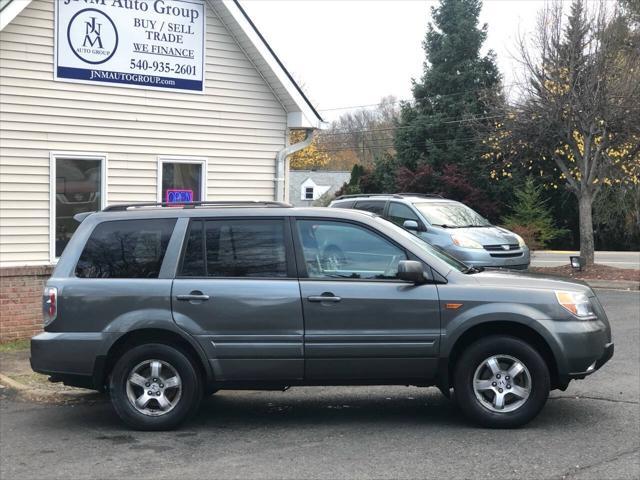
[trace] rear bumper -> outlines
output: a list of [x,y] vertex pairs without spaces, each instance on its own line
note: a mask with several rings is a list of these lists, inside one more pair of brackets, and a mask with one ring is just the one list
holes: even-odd
[[97,374],[104,362],[104,358],[101,354],[104,346],[104,338],[102,333],[60,333],[44,332],[31,338],[31,368],[36,372],[50,376],[51,381],[61,381],[66,385],[92,389],[101,390],[102,386]]

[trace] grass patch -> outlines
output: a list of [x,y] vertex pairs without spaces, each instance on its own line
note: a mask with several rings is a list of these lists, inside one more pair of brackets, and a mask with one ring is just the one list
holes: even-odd
[[0,353],[11,352],[22,350],[26,350],[30,348],[30,339],[19,339],[21,340],[16,340],[4,343],[0,343]]

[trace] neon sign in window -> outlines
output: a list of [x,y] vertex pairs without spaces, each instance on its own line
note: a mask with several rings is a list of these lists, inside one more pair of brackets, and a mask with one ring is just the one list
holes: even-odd
[[166,192],[166,197],[165,201],[169,204],[181,204],[193,202],[193,190],[187,189],[167,189]]

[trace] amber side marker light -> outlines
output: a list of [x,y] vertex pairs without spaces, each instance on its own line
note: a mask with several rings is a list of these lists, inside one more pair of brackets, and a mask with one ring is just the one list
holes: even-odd
[[447,303],[446,305],[445,303],[445,308],[448,309],[456,310],[462,306],[464,304],[458,303]]

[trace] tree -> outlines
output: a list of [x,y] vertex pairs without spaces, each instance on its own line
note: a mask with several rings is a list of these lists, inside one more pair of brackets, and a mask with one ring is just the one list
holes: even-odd
[[544,11],[538,23],[534,49],[522,40],[520,47],[527,80],[523,90],[523,97],[507,115],[492,140],[502,145],[498,155],[508,164],[520,160],[542,175],[555,175],[555,181],[566,186],[577,199],[579,212],[580,250],[588,265],[594,262],[593,203],[600,189],[619,183],[640,183],[640,110],[637,102],[640,97],[640,51],[628,48],[628,35],[615,26],[623,22],[619,10],[608,12],[604,1],[600,1],[593,12],[587,12],[583,0],[573,0],[568,18],[563,15],[561,3],[557,3]]
[[399,112],[397,99],[392,96],[382,97],[379,104],[373,109],[362,108],[353,112],[347,112],[331,124],[330,129],[319,134],[319,145],[328,152],[331,158],[330,163],[332,167],[341,169],[350,168],[356,163],[370,167],[380,158],[393,153],[393,131]]
[[423,77],[418,81],[413,81],[413,102],[402,102],[394,137],[395,154],[391,151],[377,160],[371,178],[375,180],[371,185],[384,191],[398,191],[439,192],[449,197],[466,202],[489,216],[497,213],[496,202],[492,201],[487,168],[481,158],[484,147],[477,133],[477,122],[486,123],[490,104],[503,101],[500,91],[500,78],[492,51],[482,57],[480,51],[487,34],[487,25],[479,26],[478,19],[481,8],[481,0],[440,0],[439,5],[431,9],[433,21],[430,25],[423,44],[426,55]]
[[568,231],[556,227],[551,211],[548,205],[548,199],[544,199],[543,187],[535,184],[532,177],[528,177],[520,189],[516,191],[516,201],[512,208],[512,213],[503,218],[503,223],[505,227],[519,234],[523,237],[530,248],[535,249],[544,248],[552,240],[565,235]]
[[[298,151],[291,155],[290,164],[290,168],[296,170],[306,170],[321,169],[326,167],[330,159],[327,153],[320,149],[318,145],[318,138],[316,135],[310,145],[303,149]],[[305,135],[304,131],[292,130],[290,137],[290,142],[293,144],[304,140]]]
[[424,44],[426,55],[423,78],[413,84],[413,104],[403,103],[395,140],[398,162],[413,171],[419,164],[427,163],[439,171],[446,164],[452,163],[466,170],[477,172],[479,160],[478,150],[482,145],[476,136],[473,123],[488,114],[489,104],[499,99],[500,77],[493,52],[481,57],[480,51],[487,35],[487,25],[478,26],[478,18],[481,8],[481,0],[441,0],[439,6],[431,9],[434,23],[430,23]]

